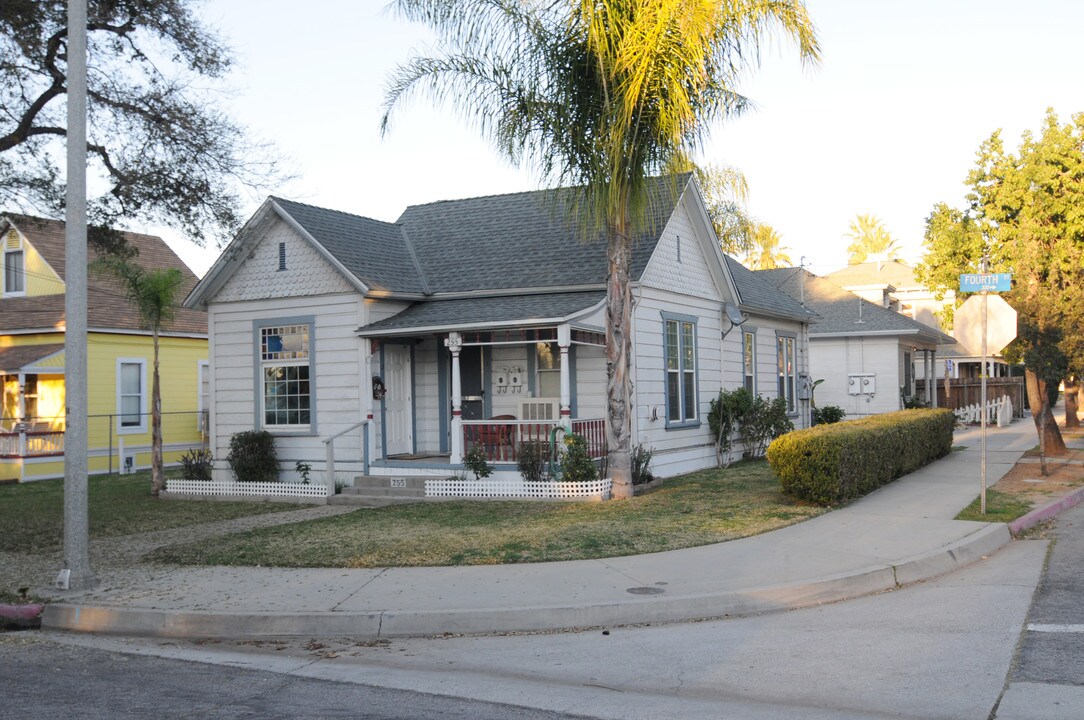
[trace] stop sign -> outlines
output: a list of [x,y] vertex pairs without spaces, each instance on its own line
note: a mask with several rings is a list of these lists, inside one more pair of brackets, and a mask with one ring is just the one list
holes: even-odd
[[[1017,313],[1007,302],[997,295],[988,295],[987,334],[987,354],[997,354],[1017,336]],[[981,295],[972,295],[955,311],[953,335],[961,346],[974,355],[980,355],[982,346],[982,321],[983,299]]]

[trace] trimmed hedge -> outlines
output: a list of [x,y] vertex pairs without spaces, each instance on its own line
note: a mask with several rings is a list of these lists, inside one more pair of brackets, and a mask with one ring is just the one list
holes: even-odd
[[781,482],[784,492],[792,496],[822,505],[829,505],[860,497],[951,452],[955,417],[949,409],[914,409],[866,417],[861,419],[813,427],[788,433],[773,441],[766,452],[769,465]]

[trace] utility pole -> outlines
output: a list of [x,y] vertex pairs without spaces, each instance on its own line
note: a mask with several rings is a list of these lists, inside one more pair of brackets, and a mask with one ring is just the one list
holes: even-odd
[[97,583],[89,562],[88,478],[87,321],[87,232],[86,209],[87,95],[87,0],[68,0],[67,63],[67,138],[65,292],[65,395],[66,399],[63,568],[57,576],[56,584],[59,589],[84,590],[94,587]]

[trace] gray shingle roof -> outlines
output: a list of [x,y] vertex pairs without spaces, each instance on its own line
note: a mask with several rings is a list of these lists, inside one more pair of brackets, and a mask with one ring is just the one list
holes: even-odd
[[839,286],[844,287],[867,285],[890,285],[898,289],[911,289],[921,287],[915,279],[913,268],[904,261],[894,259],[882,261],[871,261],[849,266],[823,276]]
[[811,317],[811,308],[802,306],[799,302],[785,292],[779,292],[775,285],[758,272],[750,271],[729,255],[724,255],[728,268],[737,288],[743,309],[763,312],[772,315],[805,320]]
[[863,299],[841,288],[830,280],[797,268],[755,271],[755,275],[764,278],[769,286],[794,298],[801,297],[802,290],[799,284],[803,275],[805,280],[804,295],[806,305],[820,317],[810,328],[810,336],[849,334],[859,335],[872,333],[909,335],[916,336],[933,343],[954,343],[953,338],[926,325],[882,306]]
[[[577,189],[560,189],[444,201],[408,207],[398,221],[406,230],[433,293],[523,288],[595,285],[604,283],[607,275],[606,238],[600,233],[584,234],[582,216],[573,210]],[[635,280],[643,273],[681,192],[689,181],[685,174],[674,181],[656,178],[651,189],[648,221],[634,239],[630,275]]]
[[[278,198],[271,199],[365,285],[376,290],[420,294],[602,285],[607,277],[606,241],[602,233],[584,233],[581,213],[573,211],[579,189],[569,188],[450,200],[408,207],[394,224]],[[672,178],[655,178],[651,185],[648,217],[634,241],[630,271],[634,281],[643,273],[677,201],[688,184],[688,173]]]
[[368,287],[375,290],[411,293],[426,293],[426,287],[402,227],[394,224],[274,197],[273,201],[300,225],[345,267]]
[[511,322],[528,323],[533,320],[539,321],[563,319],[594,306],[605,300],[605,292],[596,291],[475,298],[465,298],[419,302],[392,317],[363,327],[358,331],[362,336],[400,330],[413,330],[447,328],[460,329],[492,323],[507,323]]

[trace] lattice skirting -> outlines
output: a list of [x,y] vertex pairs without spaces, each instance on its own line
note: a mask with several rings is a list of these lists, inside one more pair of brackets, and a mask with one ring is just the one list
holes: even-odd
[[166,479],[166,492],[191,495],[240,496],[305,497],[317,497],[324,498],[328,496],[328,486],[321,484],[266,482],[200,481],[201,480]]
[[484,479],[480,480],[441,479],[425,480],[425,497],[530,498],[559,499],[572,499],[609,498],[613,482],[607,478],[589,482],[531,482],[520,479],[500,480]]

